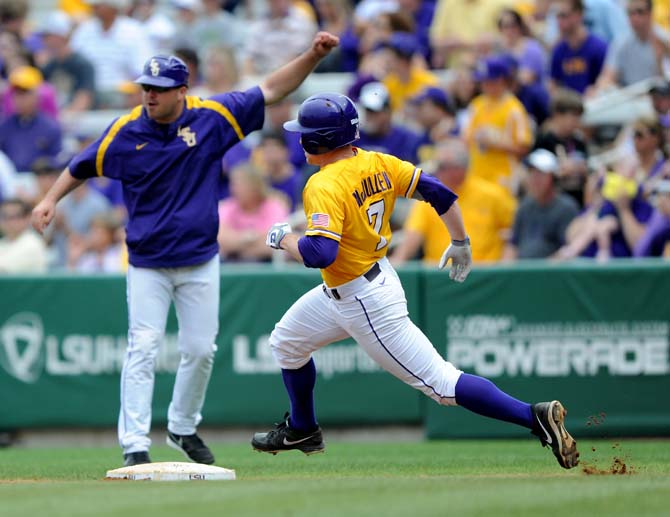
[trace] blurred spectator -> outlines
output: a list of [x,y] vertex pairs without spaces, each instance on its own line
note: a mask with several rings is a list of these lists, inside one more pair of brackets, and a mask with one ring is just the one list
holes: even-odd
[[[584,11],[583,20],[588,31],[608,43],[612,42],[616,38],[623,37],[630,32],[630,28],[626,14],[621,5],[625,0],[583,0]],[[550,9],[547,14],[545,30],[545,40],[551,47],[555,44],[559,36],[559,22],[556,9]]]
[[383,81],[389,93],[391,109],[397,113],[403,110],[407,100],[417,95],[427,86],[434,86],[438,84],[438,78],[431,72],[425,69],[423,65],[418,64],[415,58],[418,48],[418,41],[413,34],[405,32],[394,32],[384,44],[392,52],[388,65],[388,73],[384,76]]
[[533,38],[529,28],[519,12],[513,9],[506,8],[501,11],[497,23],[500,36],[500,44],[503,51],[515,57],[518,64],[517,79],[521,85],[526,85],[544,82],[546,74],[547,62],[546,52],[540,43]]
[[176,31],[174,39],[171,43],[172,47],[183,47],[195,49],[198,48],[197,33],[196,35],[195,26],[197,21],[200,8],[200,0],[171,0],[170,3],[174,7],[176,16],[175,24],[176,26]]
[[670,81],[659,78],[649,87],[649,94],[651,98],[652,105],[660,124],[664,128],[666,136],[666,145],[670,147]]
[[668,53],[669,43],[668,37],[661,28],[654,25],[651,12],[652,6],[652,0],[627,0],[627,11],[632,31],[625,35],[615,37],[609,48],[604,68],[598,79],[597,87],[601,90],[616,86],[624,87],[642,80],[658,76],[662,74],[661,64],[662,56]]
[[358,38],[354,36],[352,16],[352,3],[348,0],[314,0],[314,6],[318,20],[320,29],[336,35],[340,37],[340,45],[320,62],[315,71],[320,73],[329,72],[351,72],[356,71],[358,62]]
[[583,5],[582,0],[557,0],[555,4],[560,34],[560,39],[552,51],[550,75],[552,88],[563,87],[573,89],[582,94],[586,93],[588,88],[594,85],[601,72],[607,52],[607,42],[589,32],[583,22]]
[[240,52],[245,44],[245,30],[244,21],[230,13],[221,9],[221,4],[220,0],[200,0],[201,10],[196,20],[194,28],[196,43],[196,49],[200,56],[208,48],[215,45],[228,47]]
[[[37,88],[37,96],[38,110],[43,114],[57,120],[59,116],[59,112],[57,100],[57,93],[55,87],[44,80],[43,76],[40,73],[41,82]],[[5,62],[5,72],[8,78],[13,71],[22,68],[28,67],[37,69],[34,57],[31,53],[21,46],[20,48],[14,50],[10,50],[11,57]],[[1,113],[3,117],[16,113],[15,89],[11,87],[11,82],[8,87],[2,93]]]
[[393,123],[393,119],[388,90],[381,82],[371,82],[362,87],[359,102],[364,109],[360,129],[360,138],[357,143],[361,148],[372,151],[376,151],[394,155],[401,159],[414,163],[418,161],[417,154],[421,136],[402,126]]
[[634,256],[639,257],[662,256],[670,239],[670,180],[664,179],[656,184],[652,193],[651,200],[654,210],[647,224],[644,232],[634,246]]
[[263,132],[259,144],[254,152],[256,158],[254,162],[272,189],[285,195],[291,212],[295,210],[297,205],[301,202],[301,195],[303,184],[302,177],[299,170],[288,160],[288,148],[281,132]]
[[[458,203],[471,240],[473,260],[477,262],[491,262],[499,260],[502,256],[506,238],[513,221],[516,203],[502,187],[472,175],[468,174],[468,149],[462,141],[453,139],[436,144],[436,151],[434,176],[458,195]],[[415,257],[421,248],[423,260],[430,263],[437,263],[451,240],[447,230],[433,208],[428,203],[416,201],[412,206],[403,228],[403,238],[391,256],[391,261],[397,265]]]
[[[180,58],[186,64],[189,71],[189,94],[192,95],[192,88],[198,88],[202,83],[202,75],[200,67],[200,63],[201,63],[199,55],[196,50],[188,47],[176,47],[172,53],[174,55]],[[214,93],[223,93],[221,91]]]
[[234,90],[237,87],[239,79],[239,72],[234,52],[229,47],[219,46],[211,46],[204,53],[202,61],[203,65],[202,70],[203,81],[199,84],[194,86],[189,86],[189,93],[198,97],[207,98],[215,94]]
[[16,112],[0,123],[0,148],[11,160],[18,171],[30,171],[32,163],[38,158],[45,156],[55,157],[61,150],[61,130],[59,125],[56,121],[40,112],[39,107],[38,88],[43,82],[42,73],[34,67],[24,66],[16,69],[9,75],[9,83],[12,88]]
[[399,11],[411,17],[414,23],[415,28],[413,32],[416,36],[418,41],[418,52],[423,58],[426,63],[431,63],[432,59],[432,51],[430,41],[430,29],[434,16],[435,8],[436,4],[435,0],[398,0]]
[[264,245],[268,228],[278,221],[286,220],[289,214],[288,206],[284,201],[272,195],[264,177],[259,171],[249,166],[242,166],[233,170],[231,177],[231,197],[219,202],[219,229],[218,240],[222,259],[226,261],[269,261],[272,255],[272,249]]
[[78,23],[91,16],[92,12],[91,6],[87,0],[58,0],[58,9],[61,10],[67,14]]
[[3,29],[11,32],[20,38],[24,36],[24,24],[29,13],[30,5],[29,0],[3,0],[0,4],[0,24]]
[[120,83],[117,89],[122,97],[121,108],[126,109],[131,109],[141,104],[142,90],[141,86],[133,81],[125,81]]
[[509,72],[508,85],[510,90],[522,104],[528,114],[535,123],[536,126],[541,126],[549,114],[549,106],[550,98],[548,90],[543,81],[537,81],[530,83],[523,83],[520,79],[520,74],[518,61],[514,55],[508,53],[501,56],[507,64]]
[[483,178],[505,187],[514,195],[518,188],[518,179],[516,173],[520,158],[526,155],[532,143],[532,135],[528,116],[522,104],[510,91],[508,85],[509,70],[504,59],[498,55],[481,60],[475,72],[475,79],[480,82],[482,94],[472,101],[468,124],[462,131],[470,150],[470,165],[469,174]]
[[630,172],[624,171],[628,177],[632,177],[638,184],[644,186],[663,175],[666,172],[668,163],[667,158],[667,150],[664,131],[657,118],[642,117],[637,119],[633,126],[633,140],[635,152],[634,161],[631,165]]
[[[383,43],[387,41],[393,32],[414,32],[413,21],[404,14],[398,12],[398,6],[395,1],[385,2],[364,2],[356,7],[354,18],[354,29],[353,38],[355,39],[358,58],[356,70],[360,75],[371,75],[376,78],[383,78],[388,71],[388,51],[379,51]],[[350,34],[344,34],[343,38],[344,42],[343,53],[352,42],[348,42]],[[372,8],[363,8],[367,4]]]
[[140,22],[144,31],[147,35],[150,41],[151,46],[158,52],[169,53],[173,47],[173,39],[176,34],[176,26],[169,16],[157,8],[157,0],[132,0],[131,17]]
[[611,172],[606,175],[603,185],[603,194],[605,201],[598,213],[598,222],[596,228],[596,237],[598,249],[596,259],[604,261],[612,257],[617,258],[632,256],[632,250],[645,231],[646,224],[651,218],[653,208],[643,196],[642,191],[632,179],[628,179],[617,173]]
[[47,18],[42,32],[46,61],[42,67],[42,71],[46,80],[53,84],[57,92],[57,101],[61,111],[68,113],[79,112],[92,109],[95,99],[95,72],[93,66],[89,60],[79,53],[72,50],[69,43],[72,24],[67,14],[61,11],[52,11]]
[[111,208],[109,200],[101,193],[97,190],[91,187],[88,181],[85,182],[59,203],[59,209],[63,216],[65,228],[69,236],[73,234],[83,237],[88,234],[90,230],[92,220],[99,214],[109,212]]
[[42,238],[32,230],[30,222],[30,207],[25,202],[18,199],[5,199],[0,205],[0,235],[0,274],[7,273],[40,273],[46,271],[47,259],[46,246]]
[[511,238],[505,250],[504,260],[548,258],[555,254],[565,243],[565,235],[568,225],[579,213],[578,205],[571,197],[564,194],[557,188],[559,167],[556,156],[545,149],[536,149],[528,155],[525,161],[528,168],[526,187],[527,194],[521,202],[515,217]]
[[459,128],[466,127],[469,116],[470,102],[481,93],[478,82],[474,78],[475,66],[462,66],[452,70],[452,78],[448,85],[448,91],[456,109],[456,117]]
[[266,74],[292,59],[308,46],[317,30],[316,24],[301,10],[292,5],[291,0],[267,0],[268,11],[265,16],[251,23],[246,41],[245,54],[245,61],[242,68],[244,76]]
[[94,17],[83,22],[74,30],[71,40],[72,49],[80,53],[92,63],[94,68],[99,108],[119,108],[123,102],[118,91],[119,84],[127,80],[133,80],[140,75],[143,65],[147,58],[154,54],[149,38],[138,21],[123,15],[124,10],[128,5],[129,0],[88,0],[93,7]]
[[496,24],[500,11],[510,4],[509,0],[438,0],[430,30],[430,35],[433,51],[433,65],[440,68],[446,63],[450,67],[465,64],[474,64],[478,56],[489,52],[495,44],[496,32]]
[[17,197],[17,182],[20,181],[17,176],[16,168],[4,152],[0,152],[0,201],[11,198]]
[[96,215],[91,222],[90,232],[85,236],[72,237],[69,242],[68,259],[69,269],[82,273],[116,273],[124,270],[124,254],[122,240],[119,235],[121,228],[121,222],[112,211]]
[[572,197],[580,207],[584,206],[584,191],[588,170],[587,166],[588,152],[587,145],[579,129],[584,108],[581,96],[573,90],[560,89],[555,92],[551,102],[551,117],[539,131],[534,144],[534,149],[545,149],[557,155],[559,167],[558,178],[561,189]]
[[428,87],[411,101],[413,108],[413,118],[418,124],[422,132],[417,155],[420,164],[434,158],[434,147],[437,142],[450,138],[457,137],[459,133],[459,128],[455,116],[455,109],[445,91],[438,87]]

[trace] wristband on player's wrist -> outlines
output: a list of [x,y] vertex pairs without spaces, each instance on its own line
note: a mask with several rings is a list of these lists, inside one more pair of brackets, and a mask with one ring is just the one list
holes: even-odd
[[451,243],[455,246],[460,247],[470,245],[470,240],[468,236],[465,236],[467,237],[463,240],[460,240],[452,239]]

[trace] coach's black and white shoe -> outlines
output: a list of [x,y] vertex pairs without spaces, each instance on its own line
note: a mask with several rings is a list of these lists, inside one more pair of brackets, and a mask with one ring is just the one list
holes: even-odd
[[564,420],[567,412],[559,401],[555,400],[554,401],[537,403],[532,406],[533,422],[533,427],[531,432],[538,437],[543,446],[550,446],[559,463],[563,468],[568,469],[576,467],[579,462],[579,452],[577,451],[576,442],[566,429],[564,425]]
[[284,416],[284,420],[276,425],[276,428],[266,433],[256,433],[251,442],[253,448],[258,451],[276,454],[279,452],[291,450],[299,450],[308,455],[323,452],[325,448],[322,436],[322,430],[319,428],[309,433],[304,433],[289,427],[288,423],[289,417],[288,411]]
[[128,467],[143,464],[151,463],[151,460],[147,451],[141,451],[137,452],[128,453],[124,454],[124,466]]
[[166,441],[167,445],[182,452],[187,458],[196,463],[207,464],[209,465],[214,463],[215,459],[211,451],[197,434],[187,435],[178,435],[168,431]]

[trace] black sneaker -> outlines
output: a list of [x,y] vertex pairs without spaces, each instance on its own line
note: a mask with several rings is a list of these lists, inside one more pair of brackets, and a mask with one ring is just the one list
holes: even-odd
[[124,454],[124,466],[128,467],[137,465],[150,463],[152,462],[147,451],[141,451],[137,452],[128,453]]
[[563,468],[568,469],[576,467],[579,462],[579,452],[577,451],[576,442],[568,432],[564,425],[564,419],[567,412],[559,401],[555,401],[538,403],[532,406],[533,422],[533,427],[531,432],[538,437],[543,446],[550,446],[559,463]]
[[178,435],[168,431],[166,441],[167,445],[184,453],[187,458],[196,463],[207,464],[209,465],[214,463],[215,459],[209,448],[205,445],[201,438],[196,434],[188,435]]
[[319,427],[315,431],[308,433],[304,433],[289,427],[288,423],[289,413],[284,414],[284,421],[280,423],[276,424],[276,428],[266,433],[255,433],[251,443],[253,448],[258,451],[270,453],[276,455],[278,452],[291,450],[299,450],[308,455],[323,452],[325,448],[322,436],[322,432]]

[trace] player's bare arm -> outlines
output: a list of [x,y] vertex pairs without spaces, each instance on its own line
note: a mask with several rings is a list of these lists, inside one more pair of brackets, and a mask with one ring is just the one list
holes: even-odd
[[67,167],[61,174],[40,203],[33,209],[32,216],[32,224],[35,230],[42,233],[54,218],[56,205],[63,197],[83,183],[84,181],[73,177]]
[[305,79],[323,58],[334,48],[339,45],[339,38],[327,32],[320,32],[316,35],[310,48],[302,54],[272,73],[259,85],[264,96],[266,105],[277,102],[295,90]]

